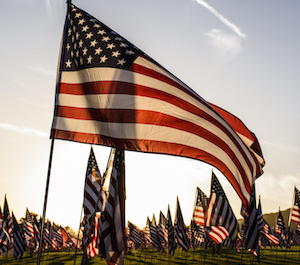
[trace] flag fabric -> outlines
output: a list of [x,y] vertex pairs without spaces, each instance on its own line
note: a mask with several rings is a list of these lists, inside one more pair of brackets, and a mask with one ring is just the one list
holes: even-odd
[[160,214],[159,221],[157,228],[158,232],[158,239],[161,245],[163,246],[167,245],[168,237],[168,231],[166,226],[167,224],[167,220],[163,213],[160,210]]
[[262,233],[264,234],[269,241],[276,245],[279,245],[279,239],[275,236],[273,231],[267,222],[264,219],[264,226],[261,232]]
[[204,244],[204,227],[202,226],[196,225],[194,221],[192,219],[191,221],[190,227],[191,237],[191,243],[193,247],[193,248],[200,247],[203,242]]
[[279,245],[282,246],[289,246],[288,241],[288,235],[283,218],[282,214],[280,210],[279,208],[279,210],[276,223],[275,229],[275,233],[277,237],[279,240]]
[[151,222],[149,218],[147,218],[147,238],[148,242],[160,252],[161,251],[161,247],[160,243],[158,239],[158,230],[156,226],[156,221],[154,213]]
[[205,212],[208,202],[208,199],[204,192],[199,188],[197,186],[196,191],[196,196],[194,210],[192,219],[196,226],[204,226],[204,222]]
[[94,218],[94,222],[93,226],[89,229],[92,229],[92,233],[90,233],[90,238],[88,246],[87,244],[86,253],[88,258],[91,258],[99,254],[99,242],[100,218],[100,213],[96,213]]
[[300,224],[298,223],[296,227],[296,230],[293,234],[293,238],[294,242],[298,244],[300,247],[300,235],[299,237],[300,233]]
[[24,224],[23,228],[26,240],[27,246],[31,248],[38,248],[39,244],[39,236],[40,232],[39,231],[36,223],[34,218],[32,216],[27,208],[26,207],[26,212],[25,217]]
[[189,249],[190,245],[189,238],[188,238],[186,226],[185,226],[182,214],[178,197],[177,198],[177,206],[175,219],[174,224],[175,231],[177,240],[178,240],[178,245],[185,251],[187,251]]
[[174,228],[171,216],[170,209],[169,205],[168,204],[167,221],[168,239],[168,253],[173,256],[176,248],[175,237]]
[[135,225],[128,221],[128,225],[129,231],[128,239],[133,241],[136,249],[137,249],[142,246],[143,246],[145,242],[145,238],[143,232],[135,226]]
[[3,227],[5,227],[5,229],[7,232],[9,236],[9,238],[12,237],[12,233],[14,228],[13,223],[12,217],[11,217],[7,200],[6,195],[5,195],[3,211],[4,223]]
[[259,249],[260,251],[259,242],[259,238],[258,221],[257,216],[256,201],[256,197],[255,186],[254,184],[252,190],[251,195],[250,202],[247,208],[244,208],[242,205],[242,210],[241,214],[244,216],[245,220],[245,239],[244,239],[247,250],[257,257],[258,261],[259,259]]
[[21,258],[23,254],[26,250],[26,241],[23,232],[18,223],[12,211],[12,218],[14,227],[13,234],[13,239],[14,257],[17,259],[21,259]]
[[259,199],[257,210],[257,221],[258,231],[262,231],[261,230],[263,227],[264,226],[263,222],[263,218],[261,206],[260,196]]
[[294,192],[294,204],[292,208],[291,222],[292,221],[298,223],[300,223],[300,194],[299,190],[295,187]]
[[95,212],[101,212],[103,211],[103,207],[104,201],[105,196],[101,195],[102,191],[101,187],[103,182],[98,166],[93,149],[92,147],[91,147],[87,168],[85,181],[84,196],[84,200],[83,204],[84,210],[84,214],[88,222],[89,218],[93,216]]
[[218,244],[222,243],[229,235],[228,231],[225,227],[221,226],[210,226],[205,228],[206,230],[206,232],[209,238],[216,242]]
[[[225,236],[226,234],[224,230],[225,228],[228,232],[228,236],[236,245],[238,237],[238,223],[223,189],[215,174],[212,172],[211,188],[211,192],[207,208],[205,215],[205,220],[206,232],[210,238],[216,238],[217,244],[221,238],[226,239],[224,238],[219,235]],[[210,233],[213,233],[213,235],[209,236]],[[214,234],[218,234],[217,238]],[[217,233],[218,228],[220,231]]]
[[235,131],[243,141],[246,145],[254,154],[262,166],[264,166],[265,162],[260,145],[254,133],[250,131],[242,121],[238,118],[232,114],[225,110],[215,105],[210,103],[210,104],[227,122]]
[[125,178],[124,159],[124,151],[120,150],[116,150],[115,153],[113,166],[110,178],[110,183],[108,191],[107,200],[103,211],[100,218],[100,232],[99,255],[111,262],[118,264],[123,264],[124,259],[125,241],[125,213],[124,209],[125,205],[125,189],[124,182]]
[[231,127],[212,106],[195,92],[140,50],[108,27],[92,16],[74,5],[69,4],[64,33],[57,87],[54,115],[51,132],[51,138],[69,140],[86,143],[106,145],[123,150],[132,150],[146,152],[168,154],[192,158],[211,164],[220,170],[231,183],[246,206],[250,198],[251,188],[255,179],[263,173],[261,165],[255,156]]

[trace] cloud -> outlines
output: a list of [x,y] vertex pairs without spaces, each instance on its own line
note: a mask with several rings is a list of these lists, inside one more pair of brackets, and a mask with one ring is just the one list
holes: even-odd
[[2,128],[11,131],[17,132],[23,134],[30,135],[34,135],[43,138],[48,138],[49,136],[49,134],[42,131],[37,130],[30,128],[21,128],[15,125],[8,124],[2,123],[0,123],[0,128]]
[[220,53],[227,54],[229,53],[233,57],[240,53],[242,49],[241,43],[241,39],[239,36],[225,33],[220,30],[217,29],[213,29],[208,33],[205,34],[209,37],[209,41]]
[[228,19],[223,16],[216,10],[211,6],[209,4],[202,0],[194,0],[198,3],[207,9],[213,14],[223,23],[229,28],[233,31],[240,37],[243,39],[244,39],[248,36],[246,34],[242,33],[240,29],[234,24],[228,20]]

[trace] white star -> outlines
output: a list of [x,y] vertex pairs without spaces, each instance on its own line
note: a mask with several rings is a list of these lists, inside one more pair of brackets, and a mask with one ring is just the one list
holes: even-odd
[[106,33],[105,30],[100,30],[99,29],[98,34],[102,35]]
[[88,25],[87,25],[83,27],[82,26],[82,31],[85,32],[89,29]]
[[72,62],[68,59],[68,60],[66,63],[65,61],[66,64],[67,69],[68,67],[71,68],[71,64]]
[[70,27],[68,30],[68,36],[70,36],[72,32],[72,29]]
[[90,55],[89,56],[87,59],[87,63],[90,64],[91,62],[93,57]]
[[120,47],[124,47],[125,48],[129,46],[125,43],[121,43],[120,46]]
[[78,18],[83,15],[80,13],[76,13],[75,16],[75,18]]
[[98,42],[97,43],[96,39],[90,42],[90,47],[95,47],[95,46]]
[[95,55],[98,55],[96,54],[101,55],[99,54],[103,51],[100,46],[98,49],[95,49]]
[[104,56],[100,57],[101,61],[100,59],[100,63],[105,63],[108,58],[107,58],[105,54]]
[[80,59],[80,64],[83,65],[83,58],[81,56],[80,58],[79,61]]
[[76,33],[76,37],[77,41],[80,35],[77,31]]
[[87,52],[88,50],[85,46],[83,50],[83,55],[87,55]]
[[79,47],[82,48],[83,41],[81,39],[79,42]]
[[125,54],[132,55],[135,53],[131,50],[126,50]]
[[116,46],[112,43],[107,45],[107,49],[112,49]]
[[85,19],[83,18],[80,20],[79,20],[78,24],[80,25],[84,25],[83,24],[85,21]]
[[120,65],[124,65],[126,62],[123,58],[122,60],[118,60],[118,64],[117,62],[118,66],[120,63]]
[[68,52],[69,52],[69,50],[71,47],[69,44],[68,42],[66,47]]
[[72,12],[78,11],[77,10],[74,6],[73,4],[72,7]]
[[90,33],[86,34],[86,39],[90,39],[93,35],[93,33],[92,32],[88,32]]
[[76,57],[79,57],[79,50],[77,50],[76,53]]
[[107,36],[105,37],[104,38],[103,36],[102,41],[108,42],[107,41],[111,39]]
[[112,52],[112,57],[118,57],[121,53],[118,51],[114,51],[116,52]]
[[96,28],[99,28],[102,27],[98,24],[94,24],[95,29]]

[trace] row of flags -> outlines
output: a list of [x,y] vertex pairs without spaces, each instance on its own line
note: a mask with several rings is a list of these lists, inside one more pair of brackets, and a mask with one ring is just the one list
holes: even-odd
[[[35,216],[30,213],[28,209],[26,209],[26,213],[22,223],[18,223],[13,212],[10,213],[6,195],[5,196],[3,209],[3,213],[0,207],[0,254],[2,254],[13,250],[13,254],[16,259],[21,259],[23,255],[26,251],[30,253],[38,251],[41,233],[41,219],[38,221]],[[62,227],[48,221],[43,233],[42,248],[60,249],[63,248],[81,248],[81,241],[76,239],[68,233]]]

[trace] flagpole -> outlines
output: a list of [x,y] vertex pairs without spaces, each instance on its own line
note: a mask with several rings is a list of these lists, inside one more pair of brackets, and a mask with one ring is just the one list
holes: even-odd
[[46,211],[48,195],[49,185],[50,181],[50,177],[52,161],[54,145],[54,138],[52,138],[51,143],[49,159],[48,170],[46,185],[45,192],[44,205],[43,212],[42,223],[40,239],[38,255],[37,264],[38,265],[40,264],[40,261],[42,249],[43,235],[44,230],[44,226]]

